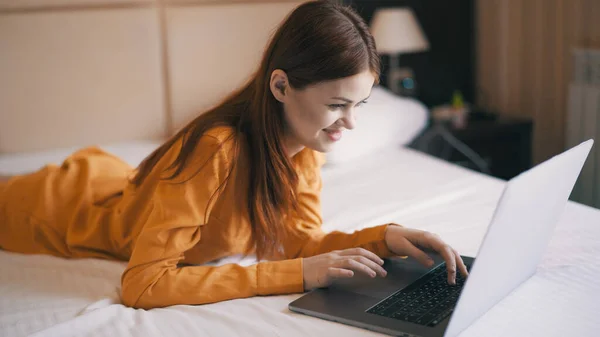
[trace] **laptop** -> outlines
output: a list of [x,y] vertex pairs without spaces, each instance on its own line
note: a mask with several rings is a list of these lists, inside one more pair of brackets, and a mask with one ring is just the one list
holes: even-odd
[[457,272],[457,283],[453,286],[448,284],[444,261],[439,255],[431,254],[436,264],[428,269],[412,259],[393,258],[385,259],[384,267],[389,274],[384,278],[379,277],[374,279],[356,274],[354,278],[337,281],[329,287],[313,290],[289,304],[289,310],[296,312],[392,335],[410,337],[456,336],[523,282],[535,273],[561,214],[593,144],[591,139],[513,178],[506,184],[476,258],[462,256],[470,274],[465,280]]

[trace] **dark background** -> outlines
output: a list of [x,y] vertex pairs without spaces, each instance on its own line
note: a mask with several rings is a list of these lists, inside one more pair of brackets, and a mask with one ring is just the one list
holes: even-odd
[[[466,102],[473,103],[476,99],[475,69],[476,65],[475,52],[475,7],[474,0],[343,0],[342,2],[355,8],[362,17],[370,24],[376,8],[385,7],[410,7],[414,12],[429,42],[430,47],[429,51],[407,54],[401,54],[399,59],[400,67],[411,67],[418,85],[416,98],[429,107],[450,102],[454,91],[460,89]],[[381,85],[387,86],[386,74],[389,67],[389,57],[382,55],[382,68]]]

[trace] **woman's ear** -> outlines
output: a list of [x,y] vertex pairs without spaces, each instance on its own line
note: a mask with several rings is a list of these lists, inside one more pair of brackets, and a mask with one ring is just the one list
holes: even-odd
[[281,103],[285,103],[286,96],[286,92],[289,87],[287,75],[283,70],[279,69],[275,69],[271,74],[270,83],[270,89],[274,97]]

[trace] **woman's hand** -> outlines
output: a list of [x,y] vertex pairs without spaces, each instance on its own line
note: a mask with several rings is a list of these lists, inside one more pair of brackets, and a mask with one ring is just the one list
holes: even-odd
[[421,248],[433,250],[440,254],[445,260],[448,273],[448,283],[455,284],[457,268],[465,278],[468,276],[468,271],[458,252],[443,241],[438,235],[425,231],[398,226],[393,224],[388,226],[385,236],[385,240],[389,250],[393,253],[399,255],[412,257],[427,267],[431,267],[434,262]]
[[329,286],[335,279],[353,277],[354,272],[362,273],[374,278],[378,275],[384,277],[387,273],[382,266],[384,261],[375,254],[363,248],[352,248],[318,255],[303,259],[303,277],[305,290]]

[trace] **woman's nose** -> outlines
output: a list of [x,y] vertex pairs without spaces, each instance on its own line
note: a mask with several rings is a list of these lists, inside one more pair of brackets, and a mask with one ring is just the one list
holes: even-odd
[[356,124],[356,115],[352,108],[351,108],[345,115],[342,119],[344,128],[351,130],[355,128]]

